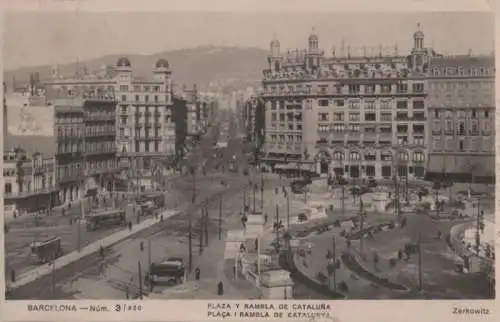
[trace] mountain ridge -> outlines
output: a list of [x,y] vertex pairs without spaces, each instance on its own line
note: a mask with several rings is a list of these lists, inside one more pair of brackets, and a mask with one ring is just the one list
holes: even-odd
[[[131,62],[134,76],[143,77],[151,75],[154,66],[159,57],[167,60],[172,70],[172,76],[174,84],[191,86],[195,83],[201,91],[216,91],[229,92],[244,89],[250,86],[257,86],[261,78],[261,71],[265,66],[268,53],[266,50],[254,47],[237,47],[208,45],[189,48],[178,49],[150,54],[117,54],[107,55],[83,61],[59,65],[59,74],[66,78],[75,74],[79,66],[84,66],[91,74],[101,70],[107,65],[115,65],[118,58],[126,56]],[[41,81],[50,79],[53,65],[43,65],[31,67],[24,67],[4,71],[4,80],[9,88],[13,86],[14,78],[17,86],[29,83],[30,73],[39,73]]]

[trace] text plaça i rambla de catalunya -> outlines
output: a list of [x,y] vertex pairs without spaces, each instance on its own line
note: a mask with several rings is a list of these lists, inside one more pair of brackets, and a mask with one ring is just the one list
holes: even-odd
[[[286,311],[288,317],[301,318],[328,318],[330,309],[331,309],[329,304],[293,303],[294,304],[282,303],[278,304],[266,303],[252,303],[240,304],[218,303],[208,303],[208,314],[210,318],[220,317],[224,318],[233,316],[246,317],[257,317],[261,318],[270,317],[274,312],[274,316],[279,313],[280,317],[283,317],[283,311]],[[236,312],[230,312],[236,308]]]

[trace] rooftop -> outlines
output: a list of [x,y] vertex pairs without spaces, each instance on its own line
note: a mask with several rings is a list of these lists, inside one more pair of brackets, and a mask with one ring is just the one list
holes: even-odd
[[56,142],[54,136],[48,136],[26,135],[13,135],[9,133],[6,137],[4,142],[4,149],[5,151],[20,147],[24,150],[29,154],[40,153],[45,156],[51,156],[55,155],[56,151]]

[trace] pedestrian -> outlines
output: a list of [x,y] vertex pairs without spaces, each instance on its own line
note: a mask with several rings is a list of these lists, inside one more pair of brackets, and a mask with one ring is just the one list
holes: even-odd
[[199,267],[198,266],[195,270],[195,280],[200,280],[200,274],[201,272]]
[[267,224],[268,218],[267,212],[264,216],[264,223]]
[[128,225],[129,230],[132,230],[132,222],[130,221],[129,220]]
[[217,286],[217,293],[220,297],[221,296],[224,294],[223,283],[224,282],[220,281],[219,282]]
[[14,283],[16,280],[16,275],[15,270],[12,270],[11,273],[11,281]]
[[104,248],[101,246],[100,245],[99,252],[99,253],[102,259],[104,256]]
[[64,218],[65,214],[65,209],[63,208],[61,212],[62,212],[62,215]]
[[140,243],[140,251],[143,251],[144,249],[144,244],[142,240]]

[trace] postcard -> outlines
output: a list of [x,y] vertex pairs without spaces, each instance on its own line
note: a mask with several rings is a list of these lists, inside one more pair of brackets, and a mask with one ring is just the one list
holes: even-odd
[[280,1],[143,1],[44,1],[7,6],[3,16],[2,58],[3,82],[3,181],[2,252],[4,265],[2,316],[4,321],[255,321],[351,321],[494,320],[495,313],[495,194],[495,119],[496,113],[495,14],[488,6],[446,8],[439,1],[424,7],[425,2],[387,1],[379,8],[370,2]]

